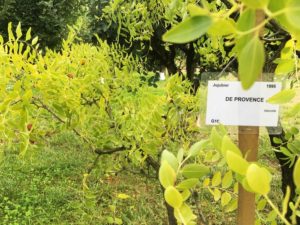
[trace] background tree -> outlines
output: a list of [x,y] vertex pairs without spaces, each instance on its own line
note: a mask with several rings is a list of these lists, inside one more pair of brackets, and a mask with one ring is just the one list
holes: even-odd
[[62,40],[66,38],[69,31],[67,25],[73,25],[76,21],[78,17],[83,12],[83,0],[31,0],[27,1],[17,0],[0,0],[0,31],[2,36],[7,37],[7,27],[9,22],[13,22],[13,24],[18,24],[20,21],[24,29],[32,28],[32,34],[39,37],[40,43],[43,47],[56,48],[60,46]]

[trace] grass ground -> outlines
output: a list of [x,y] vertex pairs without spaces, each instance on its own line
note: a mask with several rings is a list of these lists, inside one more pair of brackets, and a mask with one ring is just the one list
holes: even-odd
[[[38,149],[24,160],[20,160],[15,153],[7,155],[0,167],[0,224],[6,225],[41,224],[65,225],[74,224],[117,224],[122,220],[124,224],[165,224],[165,217],[164,208],[160,191],[157,181],[152,179],[148,180],[138,175],[125,172],[117,175],[101,175],[101,163],[89,180],[89,191],[84,191],[82,183],[83,175],[94,159],[95,155],[86,151],[83,151],[70,140],[57,140],[50,143],[52,147],[47,147],[42,149]],[[107,157],[106,160],[113,160]]]

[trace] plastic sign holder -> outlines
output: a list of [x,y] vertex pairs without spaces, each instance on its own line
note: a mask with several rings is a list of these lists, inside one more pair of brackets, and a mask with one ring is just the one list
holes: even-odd
[[244,91],[239,81],[208,81],[208,88],[207,101],[206,122],[207,125],[215,125],[219,124],[237,126],[261,126],[276,127],[278,123],[279,111],[279,106],[267,103],[267,99],[277,93],[281,90],[281,83],[277,82],[256,82],[249,90],[245,90]]

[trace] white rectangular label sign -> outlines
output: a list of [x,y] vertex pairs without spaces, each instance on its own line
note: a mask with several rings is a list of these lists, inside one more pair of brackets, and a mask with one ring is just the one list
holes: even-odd
[[228,125],[255,126],[267,126],[274,127],[278,125],[279,106],[277,105],[267,103],[266,100],[281,90],[281,83],[277,82],[256,82],[250,89],[246,90],[243,89],[240,82],[236,81],[209,81],[208,84],[207,107],[206,118],[206,124],[211,125],[215,125],[219,124]]

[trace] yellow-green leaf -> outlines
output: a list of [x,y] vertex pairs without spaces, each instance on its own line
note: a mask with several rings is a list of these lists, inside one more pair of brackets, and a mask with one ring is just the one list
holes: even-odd
[[242,154],[240,150],[232,141],[227,135],[225,135],[222,140],[222,149],[221,149],[223,156],[225,156],[227,151],[231,151],[235,153],[240,156],[242,156]]
[[215,201],[217,202],[221,197],[221,191],[219,189],[215,188],[213,192],[213,196]]
[[269,1],[270,0],[242,0],[243,3],[247,6],[254,9],[262,9],[266,7],[268,5]]
[[297,187],[298,188],[300,188],[300,159],[299,157],[296,163],[294,168],[293,177],[295,184]]
[[197,16],[208,15],[209,13],[210,12],[206,9],[198,6],[194,4],[188,4],[187,8],[190,15],[193,16]]
[[275,74],[278,75],[285,75],[293,71],[294,71],[295,67],[295,61],[292,59],[278,59],[274,62],[277,63],[277,66],[275,70]]
[[161,161],[162,163],[164,160],[168,162],[170,166],[175,170],[173,171],[177,171],[179,164],[177,159],[174,155],[174,154],[167,150],[165,150],[162,152]]
[[164,196],[167,203],[174,208],[178,208],[182,205],[183,201],[183,199],[180,193],[175,187],[171,186],[170,186],[168,187],[167,187],[164,193]]
[[290,109],[289,110],[286,115],[286,116],[291,117],[296,116],[300,111],[300,103],[299,103],[295,105]]
[[256,193],[264,195],[266,195],[269,193],[270,189],[271,175],[269,171],[264,168],[260,167],[254,163],[253,163],[247,168],[246,178],[250,188]]
[[187,164],[187,165],[183,167],[182,172],[183,176],[187,178],[196,178],[198,179],[204,176],[210,172],[209,168],[203,165],[197,164]]
[[219,19],[215,21],[214,22],[210,28],[209,27],[208,33],[209,35],[214,36],[223,36],[235,33],[236,31],[235,24],[234,20],[230,19]]
[[164,188],[167,188],[169,186],[173,186],[175,182],[176,178],[176,174],[174,170],[169,164],[167,161],[163,161],[160,167],[159,172],[159,180],[161,184]]
[[233,181],[232,171],[231,173],[231,171],[227,171],[222,180],[222,188],[229,188],[231,185]]
[[231,200],[232,199],[231,195],[227,192],[224,192],[221,197],[221,204],[223,207],[227,205]]
[[32,41],[31,45],[32,44],[33,45],[37,44],[38,40],[38,39],[37,35]]
[[122,193],[119,193],[117,196],[117,198],[122,199],[126,199],[130,198],[130,196],[126,194]]
[[215,148],[219,151],[221,151],[222,147],[222,137],[217,131],[215,127],[213,127],[211,131],[211,134],[210,139]]
[[29,41],[31,38],[31,27],[27,30],[26,34],[25,41]]
[[285,89],[274,95],[267,100],[268,103],[273,104],[283,104],[288,102],[292,100],[295,96],[296,95],[296,91],[293,89]]
[[238,205],[238,203],[237,199],[233,199],[227,206],[226,205],[225,212],[231,212],[237,209]]
[[190,178],[192,179],[188,179],[183,181],[176,186],[176,188],[180,189],[178,190],[190,189],[195,187],[199,182],[199,180],[195,178]]
[[16,31],[17,39],[21,38],[22,36],[21,23],[19,22],[17,26]]
[[176,43],[185,43],[190,42],[198,38],[207,32],[208,28],[210,27],[212,23],[212,19],[208,16],[192,16],[182,22],[174,27],[166,33],[163,36],[163,40],[167,42]]
[[241,175],[246,175],[247,170],[249,165],[249,162],[248,162],[243,158],[239,155],[234,152],[230,151],[227,151],[226,154],[226,160],[228,165],[230,169],[237,173]]
[[264,65],[265,59],[264,47],[262,42],[257,35],[256,35],[252,37],[252,38],[244,47],[238,55],[238,64],[239,62],[238,69],[239,77],[241,81],[243,89],[249,89],[254,83],[261,74]]
[[197,218],[193,213],[193,212],[189,206],[187,204],[183,203],[181,207],[174,210],[174,214],[177,220],[181,222],[180,223],[189,225],[190,224],[194,224],[193,221],[194,220]]
[[219,186],[217,185],[221,184],[221,172],[219,171],[217,171],[214,175],[212,179],[212,186]]
[[288,22],[294,27],[297,29],[300,29],[300,1],[298,0],[290,0],[288,1],[286,6],[288,10],[286,13],[286,17]]
[[207,140],[202,140],[198,142],[197,142],[191,146],[188,152],[188,155],[193,157],[194,156],[198,155],[199,153],[207,144],[208,143]]
[[288,186],[287,185],[285,196],[283,201],[282,202],[282,213],[284,217],[287,212],[289,203],[289,202],[291,191],[290,187]]

